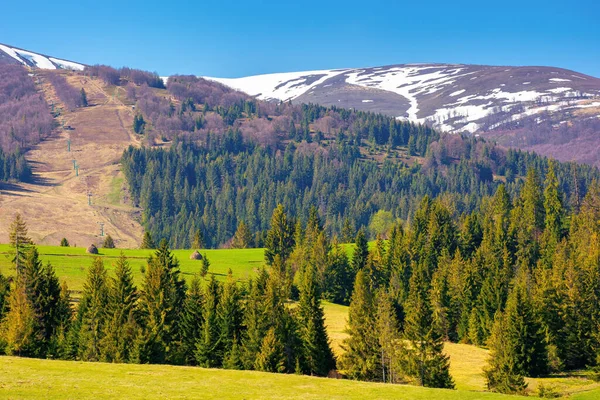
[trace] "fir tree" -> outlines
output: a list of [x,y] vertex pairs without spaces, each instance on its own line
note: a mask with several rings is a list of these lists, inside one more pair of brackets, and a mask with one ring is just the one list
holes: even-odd
[[6,351],[8,355],[27,356],[34,356],[36,351],[35,322],[35,312],[27,296],[24,282],[18,279],[16,285],[10,293],[8,300],[8,306],[9,310],[1,326],[2,330],[2,336],[6,344]]
[[107,274],[101,257],[96,257],[89,269],[78,311],[79,330],[78,335],[77,352],[80,359],[88,361],[99,361],[101,358],[101,342],[103,338],[107,321],[106,313],[108,302]]
[[132,351],[131,346],[135,341],[139,328],[137,304],[138,295],[130,266],[123,252],[122,251],[115,267],[115,276],[109,280],[107,312],[107,319],[102,346],[102,358],[107,361],[112,362],[126,362],[131,360],[131,355]]
[[106,248],[113,249],[115,248],[115,244],[113,238],[109,235],[107,235],[103,243],[103,247]]
[[202,278],[205,278],[209,271],[210,266],[210,262],[205,252],[203,256],[203,258],[202,256],[200,271],[199,273]]
[[20,213],[17,213],[9,228],[9,238],[10,252],[12,256],[12,262],[15,266],[18,276],[21,272],[23,263],[27,252],[29,248],[33,243],[28,234],[28,228]]
[[252,243],[252,234],[247,225],[243,222],[244,221],[240,222],[234,235],[232,239],[231,248],[247,248],[251,247]]
[[139,355],[141,362],[154,363],[177,362],[177,353],[174,345],[180,339],[179,320],[180,314],[184,304],[186,288],[185,281],[180,277],[179,264],[169,249],[167,242],[163,240],[155,254],[149,260],[144,279],[143,290],[141,295],[140,304],[145,317],[145,330],[143,334],[143,340],[140,344]]
[[502,313],[498,313],[495,318],[493,329],[488,344],[490,351],[490,357],[488,361],[488,366],[484,371],[486,379],[488,390],[504,393],[523,393],[527,387],[521,371],[517,364],[516,350],[510,339],[506,334],[507,330],[506,319]]
[[[236,281],[233,278],[231,270],[229,270],[227,280],[223,286],[217,312],[218,323],[220,332],[220,341],[223,352],[224,358],[230,358],[230,362],[234,363],[234,367],[236,361],[240,356],[237,342],[241,335],[242,322],[243,316],[241,304],[241,294]],[[230,353],[235,349],[238,354],[231,355]]]
[[280,203],[273,212],[271,220],[271,227],[267,233],[265,254],[265,258],[269,266],[273,264],[276,256],[280,256],[282,262],[284,263],[292,252],[294,245],[294,240],[293,236],[294,232],[293,227],[293,223],[289,221],[282,205]]
[[349,336],[343,342],[342,347],[345,351],[341,359],[341,366],[352,379],[376,381],[381,379],[381,347],[376,332],[376,308],[368,279],[364,270],[359,270],[356,276],[352,298],[350,305],[346,330]]
[[369,252],[368,248],[368,244],[364,230],[361,228],[358,232],[355,240],[356,246],[353,254],[352,261],[352,268],[355,274],[359,271],[365,268],[367,264]]
[[190,365],[197,365],[195,353],[197,343],[201,336],[203,324],[203,295],[201,285],[201,281],[198,275],[195,275],[190,284],[186,298],[183,312],[181,318],[181,351],[183,355],[185,364]]
[[203,236],[202,230],[198,229],[194,232],[194,235],[192,241],[192,248],[196,249],[200,249],[204,248],[205,244],[204,241],[204,234]]
[[152,239],[150,232],[146,231],[145,230],[144,234],[140,248],[145,249],[154,249],[157,247],[156,246]]
[[199,339],[196,343],[196,350],[195,354],[198,365],[209,368],[212,367],[219,367],[223,359],[223,344],[221,340],[217,310],[219,304],[220,292],[220,286],[213,274],[205,290],[203,298],[202,318],[203,324]]
[[404,330],[406,340],[410,341],[410,347],[408,351],[408,366],[407,373],[415,378],[419,385],[430,387],[445,388],[453,388],[454,384],[449,372],[449,358],[443,352],[443,344],[442,337],[433,323],[433,317],[428,298],[428,286],[425,279],[426,273],[423,266],[419,266],[412,275],[410,283],[410,290],[406,308],[407,312]]
[[275,328],[271,327],[267,332],[264,338],[255,362],[254,367],[257,371],[272,372],[285,372],[285,357],[283,345],[279,339],[275,332]]
[[316,274],[316,268],[311,264],[304,273],[302,284],[300,291],[300,298],[297,311],[299,331],[299,335],[302,345],[301,355],[302,359],[302,368],[303,372],[310,375],[327,376],[330,370],[335,369],[335,360],[329,344],[329,339],[325,327],[324,314],[323,309],[320,303],[320,296]]
[[88,101],[86,92],[85,91],[83,87],[80,92],[81,99],[80,103],[82,107],[87,107],[88,105]]

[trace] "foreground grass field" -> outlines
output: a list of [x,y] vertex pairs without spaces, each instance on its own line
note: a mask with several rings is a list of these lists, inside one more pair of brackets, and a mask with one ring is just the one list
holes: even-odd
[[141,399],[176,399],[191,398],[214,399],[412,399],[468,400],[483,399],[519,399],[517,397],[486,393],[431,389],[400,385],[390,385],[292,375],[273,374],[248,371],[236,371],[155,365],[130,365],[41,360],[9,357],[0,357],[0,398],[79,399],[111,399],[118,398]]
[[[44,391],[38,391],[40,385],[58,393],[55,397],[81,397],[68,392],[60,384],[60,375],[81,370],[86,372],[81,376],[81,383],[73,383],[73,387],[91,385],[90,381],[108,367],[123,371],[124,377],[113,376],[114,384],[120,391],[112,387],[105,389],[89,386],[85,391],[101,390],[113,394],[105,397],[127,397],[138,396],[138,385],[146,385],[137,379],[144,376],[151,383],[153,375],[160,379],[171,379],[172,369],[194,380],[212,381],[216,386],[220,379],[230,380],[231,398],[260,398],[263,392],[261,383],[256,383],[258,388],[250,387],[247,397],[235,396],[234,381],[240,379],[254,385],[251,381],[256,373],[149,366],[108,366],[104,364],[51,362],[40,360],[24,360],[6,357],[0,359],[0,397],[5,398],[4,393],[11,393],[9,398],[31,397],[47,397]],[[477,398],[481,397],[452,397],[459,393],[463,394],[472,391],[482,392],[486,389],[483,370],[488,358],[487,350],[470,345],[447,343],[444,350],[450,357],[451,373],[460,392],[452,391],[450,397],[437,396],[434,398]],[[60,279],[66,281],[71,290],[82,291],[88,268],[94,256],[87,254],[83,248],[48,246],[38,246],[43,262],[50,262],[55,268]],[[264,264],[264,249],[231,249],[227,250],[205,250],[211,263],[210,272],[222,281],[230,268],[237,279],[246,280],[254,275],[256,270]],[[569,374],[537,379],[528,379],[529,394],[536,395],[541,384],[559,393],[583,400],[600,399],[600,384],[592,380],[589,373],[577,372]],[[348,307],[324,302],[323,304],[328,332],[334,352],[339,356],[343,353],[341,343],[347,335],[345,331]],[[318,397],[316,390],[313,398],[353,398],[341,396],[344,389],[345,384],[358,384],[357,390],[365,390],[373,395],[367,398],[398,397],[397,392],[410,394],[409,398],[419,398],[420,394],[410,392],[415,388],[400,386],[388,387],[368,386],[363,389],[360,383],[345,381],[341,387],[339,381],[317,380],[331,386],[331,392]],[[122,250],[129,259],[138,287],[142,282],[142,271],[147,259],[155,250]],[[183,276],[188,280],[199,271],[201,262],[189,259],[192,250],[175,250],[174,254],[179,260]],[[274,376],[273,385],[280,379],[301,379],[290,383],[290,387],[299,390],[306,385],[308,393],[319,385],[309,378],[285,376]],[[5,275],[14,275],[14,270],[11,265],[8,245],[0,245],[0,272]],[[120,253],[121,249],[98,249],[110,274],[114,268],[114,264]],[[194,382],[200,387],[196,388],[191,383],[182,383],[183,387],[190,387],[196,397],[203,393],[205,398],[219,397],[217,392],[203,392],[207,387],[202,383]],[[180,391],[178,384],[169,382],[162,397],[181,398],[187,395]],[[10,365],[28,368],[39,382],[20,375],[10,369]],[[281,391],[274,389],[273,393],[264,392],[264,398],[294,398],[295,391],[283,392],[282,397],[275,396]],[[126,387],[135,388],[136,394],[126,392]],[[44,365],[51,367],[44,373]],[[5,388],[11,388],[9,392],[4,392]],[[151,397],[139,394],[141,398]],[[310,379],[307,384],[302,379]],[[238,379],[235,374],[242,374]]]

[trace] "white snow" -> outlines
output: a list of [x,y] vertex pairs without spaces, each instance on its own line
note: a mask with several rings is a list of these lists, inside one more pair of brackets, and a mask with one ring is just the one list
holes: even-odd
[[4,51],[6,53],[10,56],[18,61],[23,64],[24,63],[13,49],[3,45],[0,45],[0,50]]
[[32,62],[36,67],[43,69],[56,69],[55,65],[49,60],[45,57],[38,54],[23,50],[18,49],[14,49],[18,54]]
[[67,69],[81,71],[84,69],[84,66],[80,64],[51,57],[48,59],[60,67],[64,69]]
[[461,90],[456,91],[452,93],[448,96],[453,97],[454,97],[459,95],[465,92],[466,91],[465,89],[461,89]]
[[531,84],[531,82],[523,82],[523,85],[527,85]]
[[[283,101],[293,100],[328,79],[341,74],[346,70],[316,70],[318,71],[299,72],[268,74],[237,78],[222,78],[206,77],[204,78],[218,82],[235,89],[242,91],[251,96],[258,96],[258,98],[263,100],[276,99]],[[307,78],[316,76],[314,75],[324,75],[310,84],[306,84]]]
[[556,82],[571,82],[571,80],[570,79],[554,78],[550,78],[549,81]]
[[362,103],[371,103],[374,101],[372,100],[362,100]]
[[548,89],[548,92],[554,93],[556,94],[570,91],[573,88],[563,87],[557,87],[559,88]]

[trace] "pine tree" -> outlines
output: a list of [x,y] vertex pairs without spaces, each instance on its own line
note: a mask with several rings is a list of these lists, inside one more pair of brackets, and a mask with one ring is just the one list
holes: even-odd
[[311,264],[304,273],[300,294],[297,313],[299,331],[299,335],[302,345],[301,355],[303,372],[310,375],[327,376],[330,370],[335,369],[335,360],[329,344],[329,340],[325,326],[324,314],[323,309],[320,303],[320,296],[316,274],[316,268]]
[[107,312],[107,320],[104,333],[104,337],[102,341],[102,359],[111,362],[126,362],[131,360],[131,355],[132,351],[131,346],[135,341],[139,328],[139,317],[137,307],[137,302],[138,296],[137,289],[133,281],[133,275],[126,257],[122,251],[115,267],[115,276],[109,280]]
[[251,247],[252,243],[252,234],[250,230],[246,224],[242,221],[240,222],[234,235],[232,239],[231,248],[247,248]]
[[101,342],[103,338],[107,319],[106,313],[108,302],[107,274],[101,257],[96,257],[89,269],[78,311],[79,330],[78,335],[77,352],[80,359],[88,361],[99,361],[101,358]]
[[429,289],[425,278],[426,272],[423,266],[419,266],[411,277],[409,295],[406,308],[407,312],[404,331],[406,340],[411,344],[408,353],[408,364],[407,373],[415,378],[420,386],[443,388],[454,388],[454,384],[449,372],[449,358],[443,352],[443,342],[442,337],[433,323],[433,317],[429,302],[428,293]]
[[9,229],[9,237],[10,253],[12,256],[12,262],[15,266],[18,276],[21,272],[23,263],[27,252],[29,248],[33,243],[30,237],[28,237],[28,228],[20,213],[17,213]]
[[350,305],[346,330],[349,336],[343,341],[342,347],[345,351],[341,359],[341,366],[352,379],[375,381],[381,380],[381,347],[376,332],[376,308],[368,279],[364,270],[359,270],[356,276],[352,298]]
[[113,249],[115,248],[115,244],[113,238],[109,235],[107,235],[103,243],[103,247],[106,248]]
[[269,266],[273,264],[276,256],[280,256],[282,263],[284,263],[292,252],[294,245],[294,240],[293,236],[294,232],[294,225],[288,218],[283,207],[280,203],[273,212],[271,220],[271,227],[267,233],[265,255],[265,259]]
[[154,249],[157,247],[156,246],[152,239],[150,232],[146,231],[145,230],[144,234],[140,248],[145,249]]

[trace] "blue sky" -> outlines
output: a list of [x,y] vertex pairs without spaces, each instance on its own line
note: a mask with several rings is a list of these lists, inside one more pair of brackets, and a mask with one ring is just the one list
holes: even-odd
[[73,1],[8,1],[1,6],[0,42],[51,55],[90,64],[103,63],[119,67],[125,65],[158,72],[162,75],[181,73],[222,77],[234,77],[264,73],[381,65],[416,62],[443,62],[500,65],[546,65],[566,68],[600,77],[600,7],[598,0],[556,1],[552,0],[454,1],[309,0],[297,1],[226,0],[214,1]]

